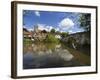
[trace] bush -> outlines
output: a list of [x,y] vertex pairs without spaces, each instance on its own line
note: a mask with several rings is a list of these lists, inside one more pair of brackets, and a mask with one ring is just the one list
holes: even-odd
[[51,33],[55,33],[55,29],[51,29]]
[[23,39],[23,43],[25,44],[29,44],[32,43],[31,39]]
[[47,34],[49,35],[46,37],[45,42],[58,43],[59,43],[59,39],[55,38],[55,36],[51,34]]
[[76,39],[75,39],[72,37],[71,36],[68,40],[69,43],[76,43]]
[[69,37],[68,42],[67,40],[67,45],[70,47],[72,47],[72,43],[74,43],[74,45],[78,45],[76,41],[77,40],[72,37]]
[[62,38],[66,37],[70,34],[67,32],[62,32],[61,34]]

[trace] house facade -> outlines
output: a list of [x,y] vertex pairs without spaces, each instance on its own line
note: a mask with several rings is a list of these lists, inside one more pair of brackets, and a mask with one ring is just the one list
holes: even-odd
[[[28,30],[24,28],[23,31],[23,36],[24,38],[34,40],[41,41],[45,40],[50,32],[48,32],[45,30],[41,30],[37,27],[39,26],[34,26],[34,27],[33,31],[28,31]],[[53,33],[51,34],[55,36],[55,38],[61,39],[61,35],[57,33]]]
[[27,39],[31,39],[32,37],[32,32],[27,31],[23,30],[23,37]]
[[34,40],[43,41],[45,38],[46,40],[46,38],[48,34],[48,32],[44,30],[34,29],[34,32],[33,30],[32,36]]

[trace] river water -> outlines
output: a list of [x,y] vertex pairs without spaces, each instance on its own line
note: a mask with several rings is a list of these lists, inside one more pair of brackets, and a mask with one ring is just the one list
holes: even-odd
[[38,43],[26,44],[24,45],[23,52],[23,69],[27,69],[42,68],[47,68],[62,67],[68,67],[83,66],[90,66],[90,56],[87,55],[77,50],[67,47],[66,44],[62,44],[48,43],[44,43],[36,42]]

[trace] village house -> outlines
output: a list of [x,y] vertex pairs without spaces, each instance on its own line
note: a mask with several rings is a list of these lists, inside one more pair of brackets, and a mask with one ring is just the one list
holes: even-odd
[[33,36],[34,40],[43,41],[45,38],[46,40],[47,34],[48,32],[45,30],[39,30],[37,25],[36,27],[35,25],[34,30],[32,34],[32,38]]
[[55,34],[55,38],[61,39],[61,35],[59,34]]
[[[23,37],[27,39],[31,39],[32,41],[37,40],[37,41],[41,41],[45,40],[48,35],[50,32],[48,32],[45,30],[40,30],[38,26],[34,26],[34,27],[33,31],[29,31],[25,28],[23,28]],[[57,33],[53,33],[53,34],[55,37],[56,38],[61,39],[61,35]]]
[[32,32],[29,32],[27,29],[23,28],[23,37],[27,39],[31,39],[32,37]]

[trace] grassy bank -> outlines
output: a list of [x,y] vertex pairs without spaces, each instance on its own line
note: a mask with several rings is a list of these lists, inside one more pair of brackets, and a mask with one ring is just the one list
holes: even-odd
[[24,39],[23,42],[23,44],[31,44],[32,42],[32,40],[30,39]]

